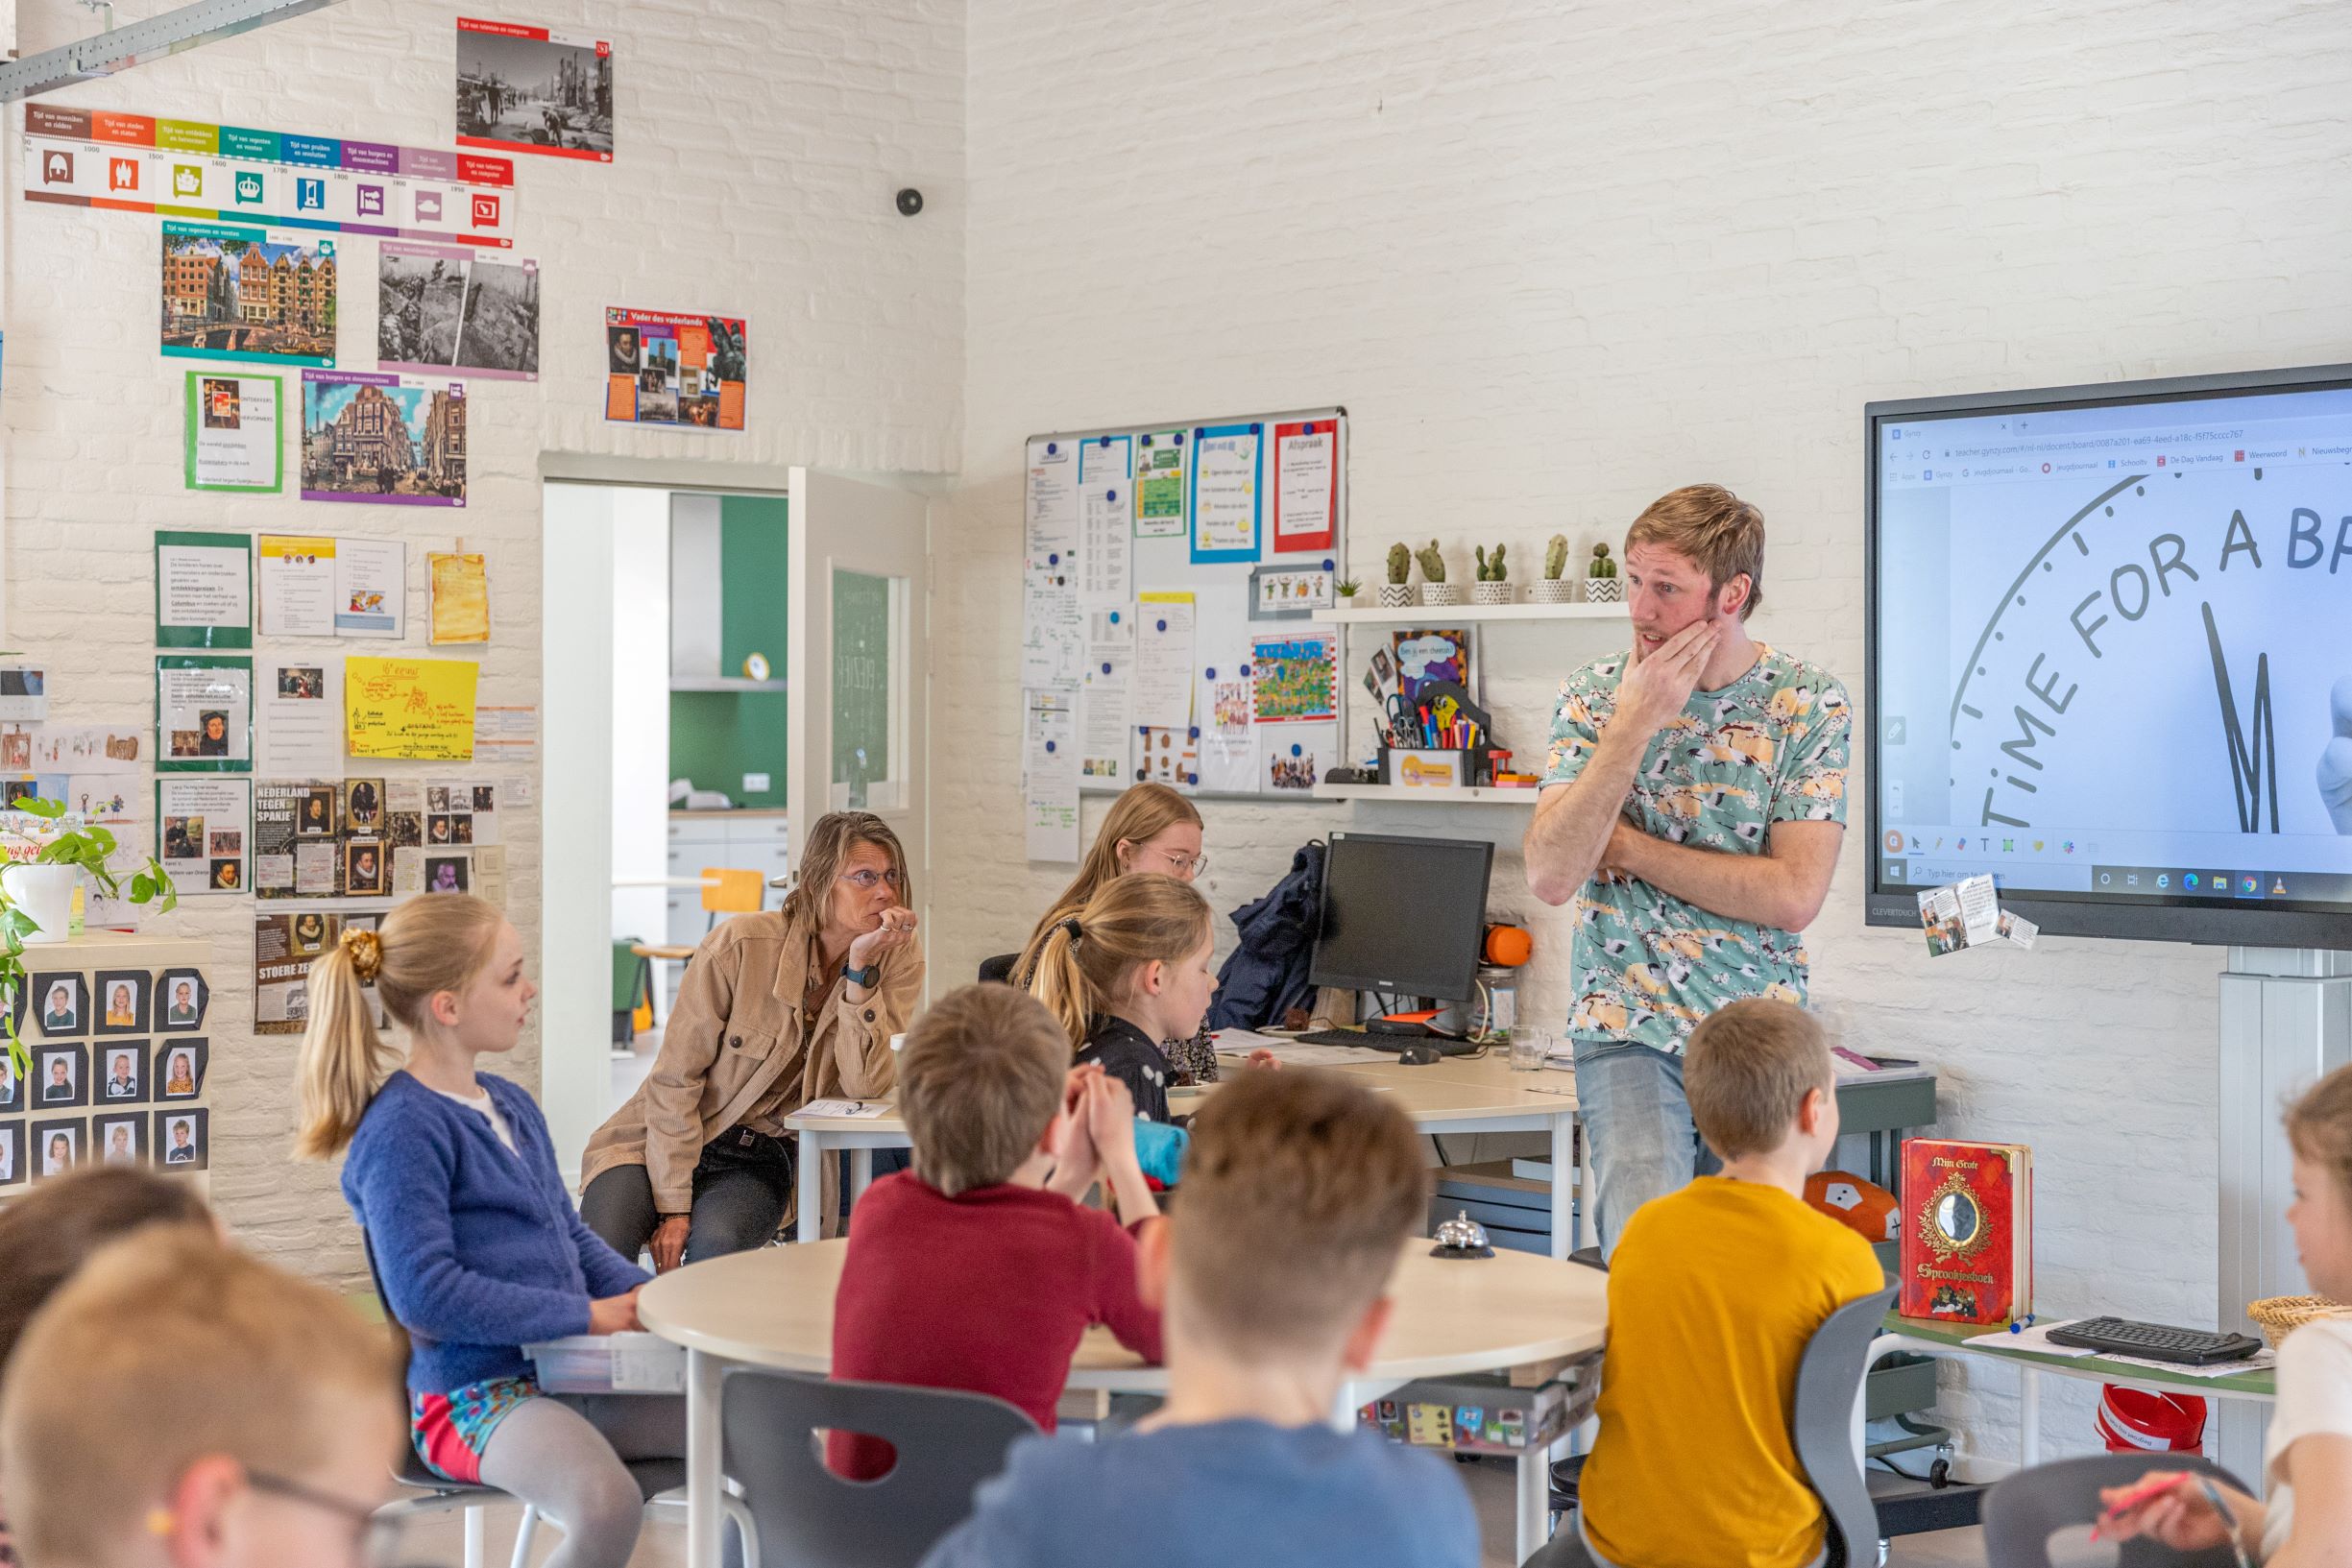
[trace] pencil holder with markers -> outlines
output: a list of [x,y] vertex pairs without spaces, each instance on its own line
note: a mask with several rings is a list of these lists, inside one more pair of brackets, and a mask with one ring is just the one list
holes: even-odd
[[1423,680],[1407,695],[1398,693],[1388,698],[1379,760],[1381,783],[1406,788],[1440,788],[1480,785],[1491,782],[1494,754],[1491,717],[1458,683]]
[[1380,783],[1407,788],[1443,788],[1485,784],[1491,781],[1492,747],[1479,744],[1459,748],[1432,747],[1382,747],[1379,751]]

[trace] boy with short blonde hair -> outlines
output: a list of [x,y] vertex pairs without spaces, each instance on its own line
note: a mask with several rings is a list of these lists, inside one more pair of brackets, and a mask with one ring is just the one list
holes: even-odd
[[353,1561],[374,1509],[387,1500],[403,1431],[398,1353],[390,1336],[329,1292],[223,1245],[206,1226],[148,1227],[98,1252],[38,1311],[15,1349],[0,1402],[0,1468],[23,1558],[43,1568],[109,1568],[162,1559],[190,1568],[259,1568]]
[[1329,1419],[1346,1379],[1370,1365],[1391,1311],[1385,1291],[1406,1242],[1427,1221],[1428,1177],[1419,1141],[1402,1113],[1344,1074],[1302,1071],[1248,1074],[1220,1086],[1195,1120],[1179,1205],[1143,1242],[1145,1290],[1165,1311],[1171,1389],[1165,1406],[1131,1434],[1092,1445],[1030,1438],[1015,1446],[1006,1476],[982,1486],[977,1514],[934,1548],[924,1568],[1076,1568],[1115,1561],[1127,1568],[1222,1568],[1257,1560],[1299,1568],[1471,1568],[1479,1559],[1478,1527],[1462,1485],[1444,1463],[1365,1432],[1334,1432]]
[[1609,1266],[1610,1335],[1597,1411],[1602,1428],[1580,1482],[1579,1528],[1588,1553],[1602,1566],[1716,1563],[1743,1568],[1800,1568],[1823,1560],[1826,1537],[1822,1508],[1792,1450],[1790,1408],[1799,1363],[1815,1330],[1841,1305],[1884,1288],[1883,1270],[1860,1235],[1805,1204],[1803,1183],[1833,1148],[1839,1126],[1833,1065],[1820,1025],[1801,1007],[1752,999],[1729,1004],[1701,1023],[1690,1036],[1683,1075],[1694,1123],[1723,1167],[1633,1214]]
[[[909,1030],[898,1067],[898,1101],[912,1144],[913,1169],[877,1180],[855,1208],[835,1308],[833,1375],[841,1379],[962,1389],[995,1395],[1018,1406],[1051,1433],[1072,1357],[1090,1324],[1106,1323],[1123,1344],[1154,1363],[1160,1356],[1160,1315],[1139,1295],[1136,1240],[1119,1221],[1144,1230],[1158,1213],[1134,1153],[1134,1111],[1126,1088],[1094,1068],[1071,1069],[1068,1036],[1039,1001],[1004,984],[968,985],[942,999]],[[839,1475],[871,1480],[892,1464],[887,1443],[845,1432],[829,1436],[828,1462]],[[1120,1218],[1077,1203],[1099,1179],[1112,1193]]]

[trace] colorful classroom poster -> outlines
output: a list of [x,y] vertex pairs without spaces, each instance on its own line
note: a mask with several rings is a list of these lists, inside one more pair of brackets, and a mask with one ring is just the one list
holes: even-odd
[[248,534],[159,531],[155,535],[156,646],[173,648],[251,648],[253,630],[253,537]]
[[308,1016],[306,981],[310,965],[339,939],[347,916],[335,910],[303,910],[255,913],[255,994],[253,1030],[257,1034],[301,1034],[306,1026]]
[[462,17],[456,19],[455,119],[459,145],[611,162],[614,150],[612,44],[607,40],[551,32],[543,27]]
[[1325,628],[1308,628],[1280,636],[1260,635],[1252,639],[1250,663],[1255,722],[1262,725],[1295,722],[1327,722],[1337,720],[1337,633]]
[[478,664],[471,661],[352,657],[345,666],[346,751],[352,758],[464,760],[473,758]]
[[1142,432],[1137,438],[1134,533],[1138,539],[1184,538],[1186,534],[1186,430],[1177,428]]
[[510,158],[316,135],[278,133],[35,103],[26,105],[24,191],[27,201],[245,224],[287,223],[312,231],[349,229],[387,237],[456,240],[492,247],[510,246],[515,215],[514,166]]
[[1249,619],[1258,621],[1305,619],[1336,606],[1336,569],[1321,564],[1295,567],[1253,567],[1249,580]]
[[1411,702],[1424,681],[1452,682],[1476,695],[1470,681],[1472,670],[1470,633],[1467,628],[1401,628],[1391,634],[1398,693]]
[[186,489],[252,493],[278,493],[282,489],[283,448],[280,410],[283,405],[283,380],[276,375],[191,371],[186,376],[184,460],[184,481]]
[[1195,596],[1190,592],[1153,592],[1141,595],[1137,608],[1136,653],[1131,699],[1133,723],[1145,728],[1189,730],[1192,723],[1194,689]]
[[1263,425],[1255,422],[1196,428],[1193,434],[1190,495],[1191,559],[1195,565],[1227,562],[1253,562],[1259,559],[1263,494],[1259,480]]
[[385,241],[377,250],[378,369],[434,374],[461,372],[477,378],[537,380],[540,346],[540,279],[537,260],[467,247]]
[[271,361],[282,364],[331,367],[335,358],[337,296],[336,241],[309,232],[282,231],[226,225],[165,221],[161,226],[160,350],[166,356]]
[[397,374],[305,370],[303,374],[302,498],[308,500],[374,502],[464,507],[467,492],[465,383]]
[[1321,420],[1276,424],[1274,446],[1274,498],[1273,549],[1275,553],[1331,548],[1334,543],[1339,479],[1337,421]]
[[344,890],[340,832],[342,784],[331,778],[259,782],[253,798],[253,887],[258,898],[338,897]]
[[252,885],[248,863],[253,783],[246,779],[158,778],[157,783],[158,859],[183,897],[198,893],[241,893]]
[[1024,692],[1025,714],[1023,785],[1026,854],[1029,859],[1075,864],[1079,856],[1079,757],[1076,731],[1075,698],[1066,692],[1031,689]]
[[342,667],[338,659],[277,657],[262,662],[257,706],[257,772],[272,778],[311,774],[333,776],[342,773],[343,740]]
[[349,637],[400,639],[405,637],[406,546],[401,541],[330,537],[262,535],[258,537],[260,626],[265,637]]
[[1079,459],[1081,524],[1079,551],[1079,599],[1085,607],[1125,605],[1132,599],[1130,519],[1133,438],[1126,435],[1105,435],[1082,441]]
[[252,658],[207,654],[158,656],[156,663],[157,684],[158,772],[248,773],[252,768]]
[[744,319],[608,307],[605,314],[608,356],[607,421],[743,430],[747,374],[747,328]]
[[485,557],[477,553],[427,552],[429,643],[435,645],[457,644],[487,644],[490,640],[490,615]]

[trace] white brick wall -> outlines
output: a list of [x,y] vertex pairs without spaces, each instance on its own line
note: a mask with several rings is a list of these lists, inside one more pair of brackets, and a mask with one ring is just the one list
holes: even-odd
[[[2342,309],[2352,278],[2340,85],[2352,60],[2352,11],[2275,0],[2190,14],[2171,5],[1532,7],[1485,1],[1321,0],[1277,8],[1211,0],[1178,13],[998,0],[970,13],[967,416],[957,519],[941,532],[935,751],[973,783],[935,794],[935,873],[990,896],[940,913],[934,957],[944,976],[1014,940],[1068,869],[1025,865],[1016,809],[1019,440],[1031,431],[1344,402],[1353,414],[1351,564],[1370,580],[1390,540],[1443,538],[1462,575],[1472,541],[1507,540],[1526,564],[1552,531],[1612,540],[1648,498],[1697,478],[1725,481],[1765,508],[1773,539],[1758,633],[1841,671],[1860,698],[1860,404],[1871,398],[2352,358]],[[2049,1305],[2210,1321],[2215,1286],[2215,950],[2072,940],[1929,963],[1915,935],[1862,929],[1852,854],[1814,934],[1816,996],[1851,1040],[1935,1062],[1950,1133],[2022,1138],[2037,1149],[2041,1295]],[[1261,891],[1299,839],[1348,824],[1462,829],[1466,816],[1212,804],[1208,893],[1225,910]],[[1537,747],[1550,683],[1609,638],[1587,627],[1497,636],[1488,676],[1512,743]],[[2014,1380],[1994,1373],[1949,1393],[1981,1455],[2014,1454]],[[1534,999],[1558,1016],[1565,931],[1546,918]],[[2050,1400],[2049,1441],[2086,1446],[2087,1408]],[[1515,856],[1497,863],[1498,899],[1522,886]]]
[[[541,684],[541,452],[700,460],[714,466],[749,463],[943,471],[960,451],[963,12],[949,0],[722,0],[632,5],[560,0],[506,13],[617,39],[618,158],[609,166],[521,157],[519,249],[545,266],[543,380],[473,385],[470,505],[462,512],[299,502],[295,495],[235,499],[186,492],[180,482],[182,363],[157,351],[158,219],[22,203],[13,135],[6,158],[8,643],[48,663],[58,720],[152,723],[152,532],[158,527],[335,531],[422,539],[457,533],[489,557],[496,641],[484,659],[484,702],[537,702]],[[57,103],[426,146],[451,144],[453,19],[464,7],[442,0],[352,0],[335,9],[57,95]],[[349,1280],[360,1266],[332,1170],[288,1167],[294,1038],[250,1036],[253,900],[193,900],[156,928],[214,942],[214,1196],[242,1238],[290,1265]],[[601,306],[615,303],[742,314],[751,322],[750,429],[740,435],[646,432],[602,422]],[[342,363],[373,367],[375,240],[344,238]],[[529,945],[538,942],[540,838],[534,812],[508,829],[512,915]],[[24,0],[21,44],[29,53],[88,33],[94,18],[66,0]],[[423,562],[412,552],[411,645],[423,648]],[[890,205],[901,184],[922,187],[930,208],[909,222]],[[538,1083],[536,1032],[503,1070]],[[118,23],[158,13],[172,0],[118,0]]]

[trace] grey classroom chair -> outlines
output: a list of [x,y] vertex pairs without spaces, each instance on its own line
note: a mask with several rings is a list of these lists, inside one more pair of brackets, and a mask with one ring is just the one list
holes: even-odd
[[[1863,1474],[1856,1422],[1870,1349],[1898,1292],[1891,1287],[1840,1307],[1817,1328],[1800,1361],[1792,1410],[1791,1430],[1794,1453],[1827,1514],[1828,1568],[1876,1568],[1881,1557],[1877,1516]],[[1580,1540],[1573,1517],[1563,1517],[1551,1540],[1529,1557],[1522,1568],[1595,1568]],[[1687,1417],[1695,1423],[1709,1419],[1709,1411],[1693,1411]]]
[[[2091,1556],[2107,1549],[2084,1546],[2088,1527],[2102,1511],[2099,1489],[2131,1484],[2151,1470],[2175,1469],[2199,1473],[2242,1490],[2246,1489],[2229,1471],[2197,1454],[2147,1453],[2095,1455],[2054,1461],[2013,1473],[1996,1484],[1983,1497],[1981,1523],[1987,1560],[2006,1568],[2053,1568],[2056,1562],[2110,1560],[2119,1568],[2236,1568],[2237,1556],[2227,1545],[2194,1553],[2180,1553],[2146,1538],[2121,1542],[2112,1558]],[[2053,1544],[2053,1534],[2068,1538]]]
[[[755,1367],[728,1369],[720,1394],[725,1470],[740,1483],[756,1527],[761,1568],[913,1568],[938,1540],[973,1512],[975,1488],[1003,1470],[1011,1443],[1039,1430],[1025,1412],[1002,1400],[972,1392],[835,1381],[812,1375]],[[853,1482],[834,1475],[824,1463],[818,1431],[853,1432],[884,1438],[897,1450],[894,1469],[875,1482]]]

